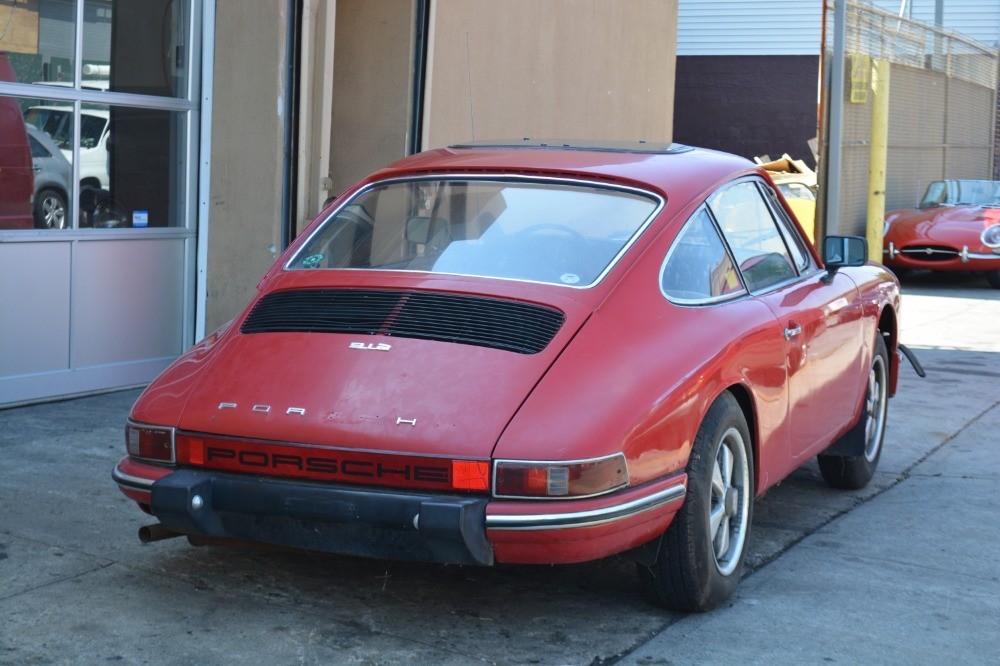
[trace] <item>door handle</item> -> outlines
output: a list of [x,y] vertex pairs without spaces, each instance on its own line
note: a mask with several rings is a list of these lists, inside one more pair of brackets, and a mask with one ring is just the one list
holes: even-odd
[[794,324],[794,322],[790,322],[791,326],[784,328],[784,335],[787,342],[792,338],[798,335],[803,331],[801,325]]

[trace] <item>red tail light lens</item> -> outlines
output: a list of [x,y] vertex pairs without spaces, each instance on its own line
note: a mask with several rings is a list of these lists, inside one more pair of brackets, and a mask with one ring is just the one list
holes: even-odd
[[126,445],[129,456],[144,459],[171,463],[175,462],[174,441],[174,429],[140,424],[128,421],[126,425]]
[[457,490],[480,491],[487,491],[489,487],[489,480],[490,464],[486,461],[469,461],[453,460],[452,465],[452,488]]
[[623,453],[602,458],[578,461],[522,461],[500,460],[496,462],[494,495],[498,497],[565,498],[596,496],[627,486],[629,477],[626,463]]

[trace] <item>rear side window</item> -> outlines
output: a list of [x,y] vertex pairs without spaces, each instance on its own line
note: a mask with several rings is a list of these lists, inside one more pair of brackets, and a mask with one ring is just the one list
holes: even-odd
[[28,134],[28,137],[32,158],[46,158],[52,156],[46,148],[37,140]]
[[662,293],[672,301],[682,303],[701,303],[719,300],[744,291],[735,267],[707,210],[703,206],[687,223],[668,253],[661,270],[660,280]]
[[756,291],[795,278],[797,274],[787,248],[768,206],[754,182],[749,180],[738,182],[719,191],[709,199],[708,204],[733,254],[749,290]]
[[771,207],[779,228],[785,238],[786,244],[796,265],[801,273],[807,273],[812,266],[812,259],[805,247],[802,239],[771,188],[761,183],[759,185],[769,199]]

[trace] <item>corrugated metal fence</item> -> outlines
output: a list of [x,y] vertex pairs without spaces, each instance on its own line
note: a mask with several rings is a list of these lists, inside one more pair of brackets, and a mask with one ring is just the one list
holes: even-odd
[[[946,178],[993,179],[996,123],[998,60],[995,48],[857,3],[847,4],[847,28],[840,220],[826,222],[826,233],[846,233],[864,235],[867,202],[872,100],[870,89],[871,63],[879,58],[890,62],[888,149],[886,176],[886,209],[915,206],[930,181]],[[832,59],[833,2],[827,2],[826,60]]]

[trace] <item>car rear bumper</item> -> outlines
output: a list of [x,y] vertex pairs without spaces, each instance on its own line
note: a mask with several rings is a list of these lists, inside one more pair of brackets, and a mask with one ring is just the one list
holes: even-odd
[[637,488],[597,498],[543,502],[492,500],[486,497],[405,492],[188,469],[174,470],[146,465],[127,458],[116,467],[112,476],[123,492],[153,513],[167,530],[192,536],[255,541],[305,549],[387,559],[483,565],[495,562],[552,564],[585,561],[606,556],[643,544],[664,531],[684,499],[686,478],[679,475]]

